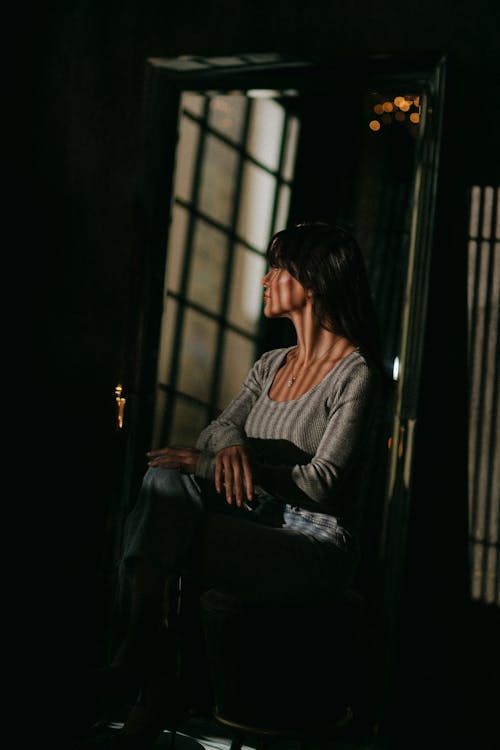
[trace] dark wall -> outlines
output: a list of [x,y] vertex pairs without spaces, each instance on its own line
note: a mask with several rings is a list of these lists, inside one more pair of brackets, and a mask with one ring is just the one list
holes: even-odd
[[[310,1],[167,3],[127,0],[106,3],[91,1],[25,6],[10,15],[9,74],[13,139],[4,143],[10,199],[6,219],[10,239],[4,254],[14,261],[13,272],[6,275],[12,317],[7,329],[13,345],[6,362],[5,412],[12,415],[12,454],[8,460],[10,497],[14,508],[12,569],[15,582],[13,610],[21,615],[14,629],[22,644],[15,649],[16,703],[22,706],[28,674],[57,674],[64,693],[72,695],[67,676],[84,664],[101,664],[106,640],[110,522],[119,491],[118,460],[122,447],[114,431],[114,394],[128,300],[144,58],[188,53],[221,54],[245,51],[275,51],[310,54],[444,51],[449,57],[449,85],[433,266],[417,462],[417,481],[410,534],[401,644],[400,693],[407,698],[400,713],[403,736],[421,706],[431,711],[434,722],[455,730],[453,700],[468,699],[463,685],[453,694],[454,666],[461,647],[471,643],[462,618],[467,617],[465,336],[466,190],[472,184],[499,184],[495,147],[500,97],[492,94],[499,60],[498,16],[495,20],[491,1],[353,2]],[[449,708],[445,722],[436,710],[443,700]]]

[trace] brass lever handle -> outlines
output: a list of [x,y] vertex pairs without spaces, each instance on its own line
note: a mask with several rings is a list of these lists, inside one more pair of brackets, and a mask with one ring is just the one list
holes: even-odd
[[[398,459],[401,459],[404,453],[405,437],[406,430],[404,426],[400,426],[399,430],[398,443],[398,452],[397,450]],[[393,444],[393,438],[391,435],[388,439],[388,450],[391,451]]]
[[120,383],[115,386],[115,399],[117,411],[116,416],[116,429],[119,430],[123,429],[125,406],[126,404],[126,398],[122,396],[123,391],[123,387]]

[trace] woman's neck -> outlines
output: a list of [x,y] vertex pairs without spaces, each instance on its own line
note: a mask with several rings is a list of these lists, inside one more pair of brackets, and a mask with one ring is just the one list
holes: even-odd
[[292,320],[296,331],[297,338],[296,361],[300,366],[307,366],[319,358],[330,359],[335,359],[343,357],[350,353],[355,347],[349,340],[322,327],[315,317],[301,315],[299,319]]
[[284,362],[277,372],[268,394],[271,400],[280,401],[289,401],[298,398],[306,393],[323,379],[339,362],[353,352],[356,346],[346,338],[323,328],[312,319],[307,323],[307,316],[301,315],[295,326],[297,337],[297,347],[289,352]]

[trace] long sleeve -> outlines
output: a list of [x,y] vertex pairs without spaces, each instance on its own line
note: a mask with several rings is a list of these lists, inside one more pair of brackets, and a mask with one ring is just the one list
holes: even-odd
[[199,435],[196,446],[201,452],[197,467],[196,474],[206,479],[213,479],[214,473],[214,458],[219,451],[233,445],[240,445],[246,443],[246,437],[244,426],[247,418],[253,406],[261,394],[266,375],[266,359],[265,355],[254,364],[239,392],[219,416],[208,425]]
[[354,352],[337,365],[317,386],[295,400],[279,402],[269,398],[268,391],[287,350],[283,349],[268,352],[255,364],[234,400],[200,435],[196,446],[201,450],[196,472],[199,477],[213,481],[215,469],[215,456],[222,449],[232,445],[245,444],[251,454],[256,486],[279,499],[292,504],[337,515],[342,513],[351,493],[354,468],[359,469],[357,458],[370,430],[378,388],[378,375],[359,352]]
[[[344,499],[343,484],[348,475],[369,431],[374,411],[376,391],[376,379],[370,369],[358,368],[355,377],[348,378],[339,392],[333,396],[325,429],[314,455],[306,463],[298,462],[292,465],[270,465],[263,453],[267,441],[256,441],[255,451],[258,455],[256,459],[257,479],[259,483],[266,491],[283,500],[312,507],[317,506],[336,514],[341,512]],[[296,418],[314,421],[314,415],[303,412]],[[260,442],[262,450],[258,447]]]

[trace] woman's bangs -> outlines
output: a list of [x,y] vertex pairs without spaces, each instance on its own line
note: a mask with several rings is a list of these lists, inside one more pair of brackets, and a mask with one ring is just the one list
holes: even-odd
[[274,236],[271,242],[266,253],[266,255],[269,265],[274,268],[282,268],[286,266],[285,260],[283,256],[283,242],[279,236]]

